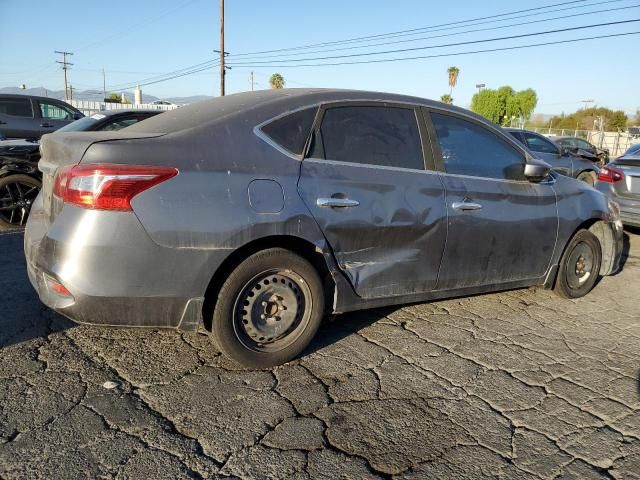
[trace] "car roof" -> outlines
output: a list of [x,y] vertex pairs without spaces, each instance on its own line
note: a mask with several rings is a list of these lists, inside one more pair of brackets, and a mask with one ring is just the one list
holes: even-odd
[[436,107],[464,114],[488,125],[496,126],[483,117],[458,107],[427,99],[399,94],[339,89],[321,89],[301,88],[299,89],[274,89],[240,93],[196,102],[180,108],[168,111],[162,115],[153,117],[128,128],[131,132],[135,131],[149,133],[171,133],[217,122],[224,118],[239,114],[250,115],[253,126],[285,112],[323,103],[345,101],[372,101],[405,103]]
[[165,110],[153,109],[112,109],[110,110],[106,110],[95,112],[89,116],[97,114],[103,115],[108,117],[123,114],[141,113],[143,114],[147,113],[158,114],[163,112]]
[[503,127],[503,131],[504,130],[508,132],[523,132],[535,134],[543,136],[545,136],[537,132],[525,129],[516,128],[510,127]]
[[67,104],[68,103],[63,100],[62,100],[50,97],[32,95],[22,94],[10,94],[0,93],[0,98],[24,98],[38,100],[43,100],[59,102]]

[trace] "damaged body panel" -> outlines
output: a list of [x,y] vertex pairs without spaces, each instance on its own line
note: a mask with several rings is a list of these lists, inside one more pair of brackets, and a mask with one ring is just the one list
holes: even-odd
[[[621,250],[621,233],[616,215],[603,195],[573,180],[548,173],[548,166],[530,157],[516,142],[486,120],[464,110],[413,97],[343,90],[283,90],[232,95],[169,111],[117,132],[65,133],[43,137],[42,150],[43,188],[32,209],[24,239],[29,276],[44,303],[80,323],[195,329],[201,321],[216,334],[216,312],[231,290],[238,297],[225,308],[241,344],[248,346],[255,336],[257,358],[275,350],[275,346],[308,342],[303,327],[321,314],[533,285],[553,284],[566,247],[577,230],[590,229],[602,244],[602,274],[616,270]],[[249,274],[238,287],[229,287],[251,263],[268,265],[269,258],[253,261],[254,256],[268,249],[276,259],[284,250],[302,260],[264,268],[264,281],[251,283],[263,273]]]

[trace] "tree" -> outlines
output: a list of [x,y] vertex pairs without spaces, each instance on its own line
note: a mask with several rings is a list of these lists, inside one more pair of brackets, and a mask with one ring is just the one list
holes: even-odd
[[125,96],[115,93],[110,93],[107,98],[111,100],[115,100],[120,103],[125,104],[130,104],[130,103]]
[[269,81],[270,87],[273,89],[280,89],[284,88],[286,82],[285,81],[283,77],[280,73],[275,73],[270,76]]
[[453,103],[453,99],[450,94],[443,94],[440,98],[443,103],[447,104],[451,104]]
[[450,87],[450,96],[452,95],[453,89],[456,86],[460,70],[458,68],[454,66],[447,68],[448,78],[448,83]]
[[537,95],[535,91],[531,89],[515,92],[513,88],[509,86],[503,86],[496,90],[488,89],[484,89],[477,93],[472,97],[471,110],[485,117],[496,124],[505,125],[509,124],[513,118],[521,118],[526,121],[530,118],[537,103]]
[[628,119],[624,112],[620,110],[616,111],[603,107],[594,107],[586,109],[582,109],[570,114],[562,114],[551,119],[551,123],[554,128],[567,129],[577,129],[590,130],[599,128],[600,124],[600,120],[602,120],[602,129],[610,131],[615,131],[625,129],[627,125]]

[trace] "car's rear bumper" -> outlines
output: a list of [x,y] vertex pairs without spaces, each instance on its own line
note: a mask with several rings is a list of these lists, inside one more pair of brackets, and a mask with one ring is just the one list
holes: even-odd
[[640,195],[626,196],[617,195],[611,185],[603,182],[596,182],[596,189],[607,195],[609,198],[617,203],[620,209],[620,218],[625,225],[640,227]]
[[[190,330],[197,328],[201,318],[204,295],[215,264],[219,264],[224,257],[224,252],[212,250],[173,249],[159,246],[152,241],[134,214],[130,213],[92,211],[66,206],[54,222],[50,225],[37,200],[30,215],[25,234],[25,253],[30,281],[44,304],[78,323],[111,326],[129,326],[175,328]],[[71,295],[61,294],[51,286],[59,282]]]

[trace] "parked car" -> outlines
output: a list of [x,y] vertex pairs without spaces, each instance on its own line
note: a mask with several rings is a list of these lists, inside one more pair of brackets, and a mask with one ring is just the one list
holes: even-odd
[[0,133],[7,138],[40,138],[43,134],[50,133],[84,116],[81,112],[65,102],[47,97],[9,94],[0,94]]
[[625,152],[622,156],[622,157],[632,155],[640,155],[640,143],[636,143],[638,144],[631,145]]
[[566,149],[562,149],[546,137],[538,133],[526,130],[510,128],[505,128],[506,131],[529,149],[536,157],[541,159],[550,164],[553,170],[564,175],[572,177],[582,181],[592,186],[595,184],[598,168],[593,161],[588,160],[573,154]]
[[601,167],[609,162],[609,150],[605,148],[602,149],[595,146],[589,142],[581,138],[575,137],[550,137],[558,146],[571,152],[588,160],[596,160],[599,167]]
[[[0,230],[23,227],[29,214],[31,206],[41,186],[41,175],[37,167],[40,156],[39,142],[35,139],[0,141],[0,192],[4,190],[5,195],[0,197]],[[66,131],[116,131],[163,112],[155,110],[110,110],[79,119],[57,130],[55,134]]]
[[342,90],[287,89],[245,93],[216,98],[168,112],[118,132],[64,133],[46,136],[42,142],[44,186],[35,203],[25,234],[25,252],[31,282],[45,304],[77,322],[101,325],[129,325],[194,330],[202,322],[222,351],[245,366],[262,367],[283,363],[300,354],[313,338],[325,314],[538,285],[549,287],[565,297],[581,297],[591,290],[599,276],[616,272],[622,248],[622,229],[615,204],[592,188],[551,171],[548,164],[531,156],[515,139],[480,116],[453,106],[409,96]]
[[597,189],[602,192],[619,205],[621,219],[624,224],[637,227],[640,227],[640,149],[636,149],[630,148],[623,156],[619,157],[605,167],[600,171],[596,185]]

